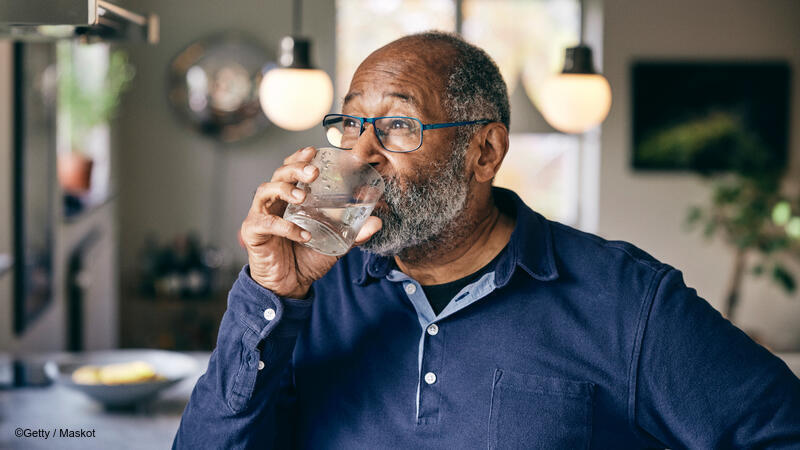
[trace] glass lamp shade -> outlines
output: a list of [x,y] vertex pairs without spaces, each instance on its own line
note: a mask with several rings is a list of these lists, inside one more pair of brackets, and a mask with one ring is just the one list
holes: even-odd
[[554,128],[565,133],[581,133],[599,124],[607,117],[611,104],[611,91],[609,83],[601,74],[590,74],[561,73],[547,80],[542,87],[540,95],[541,111],[546,121]]
[[284,68],[275,68],[266,73],[260,85],[259,97],[261,106],[265,114],[273,123],[282,128],[293,131],[307,130],[321,123],[322,119],[330,110],[333,99],[333,87],[331,79],[326,72],[316,69]]

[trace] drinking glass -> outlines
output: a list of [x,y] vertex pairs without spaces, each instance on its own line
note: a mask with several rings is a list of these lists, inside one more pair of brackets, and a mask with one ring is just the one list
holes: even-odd
[[307,192],[306,198],[302,204],[289,204],[284,213],[284,219],[296,224],[311,233],[311,239],[303,244],[322,254],[336,256],[345,254],[352,245],[360,229],[384,192],[384,183],[380,174],[370,165],[346,150],[331,148],[319,148],[311,163],[319,169],[319,176],[309,184],[298,181],[297,186]]

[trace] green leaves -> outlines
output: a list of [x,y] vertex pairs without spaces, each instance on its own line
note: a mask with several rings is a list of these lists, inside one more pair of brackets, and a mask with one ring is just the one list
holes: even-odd
[[687,213],[686,221],[686,225],[691,226],[695,225],[701,220],[703,216],[703,212],[701,208],[697,206],[691,206]]
[[796,284],[794,276],[783,266],[777,263],[773,268],[772,274],[773,278],[788,294],[792,294],[796,288]]
[[775,224],[779,226],[783,226],[787,224],[791,218],[791,204],[787,201],[779,201],[775,206],[772,211],[772,219]]
[[712,194],[712,200],[715,205],[720,206],[736,203],[742,197],[744,188],[743,184],[735,183],[730,184],[721,182],[717,184]]
[[744,253],[756,253],[762,258],[748,272],[755,276],[769,274],[771,280],[780,286],[788,293],[793,293],[796,289],[796,279],[789,269],[777,261],[778,256],[788,254],[800,259],[800,217],[796,208],[800,203],[800,198],[789,198],[779,192],[780,178],[771,171],[757,173],[717,175],[712,178],[710,201],[705,207],[695,205],[688,208],[685,223],[686,230],[700,230],[707,240],[719,235],[731,246]]
[[[134,68],[128,61],[127,55],[121,50],[112,51],[108,57],[106,66],[102,52],[92,52],[92,47],[70,43],[58,46],[58,62],[59,66],[58,99],[60,112],[66,113],[69,119],[70,133],[74,147],[80,147],[86,133],[99,124],[106,123],[113,118],[118,108],[122,94],[128,88],[135,74]],[[78,76],[78,71],[85,70],[84,64],[94,64],[97,69],[104,70],[104,75],[98,84],[90,83]]]
[[788,222],[785,228],[787,235],[793,239],[800,240],[800,217],[792,217]]

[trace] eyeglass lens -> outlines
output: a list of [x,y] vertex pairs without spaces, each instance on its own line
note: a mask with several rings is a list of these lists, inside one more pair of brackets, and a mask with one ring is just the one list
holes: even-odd
[[[378,119],[374,121],[374,127],[380,141],[387,150],[400,152],[413,150],[419,147],[421,143],[422,133],[420,122],[412,118],[392,117]],[[329,143],[339,148],[350,149],[354,147],[360,135],[361,129],[361,121],[352,117],[340,116],[331,116],[325,122],[325,132]]]

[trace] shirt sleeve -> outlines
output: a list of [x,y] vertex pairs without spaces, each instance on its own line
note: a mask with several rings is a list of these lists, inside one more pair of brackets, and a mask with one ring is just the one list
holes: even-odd
[[291,359],[297,336],[309,318],[314,297],[314,287],[310,293],[311,299],[300,300],[280,297],[259,285],[250,277],[249,265],[245,265],[229,293],[227,309],[223,316],[218,333],[217,344],[211,355],[206,372],[198,379],[181,419],[180,425],[172,445],[172,449],[217,448],[239,449],[244,448],[284,448],[291,439],[292,432],[286,419],[293,416]]
[[640,327],[640,342],[634,360],[639,362],[633,367],[631,414],[638,431],[647,439],[655,439],[662,445],[672,448],[798,448],[800,444],[800,380],[794,376],[785,363],[758,344],[724,318],[692,289],[685,285],[680,271],[668,268],[657,284]]

